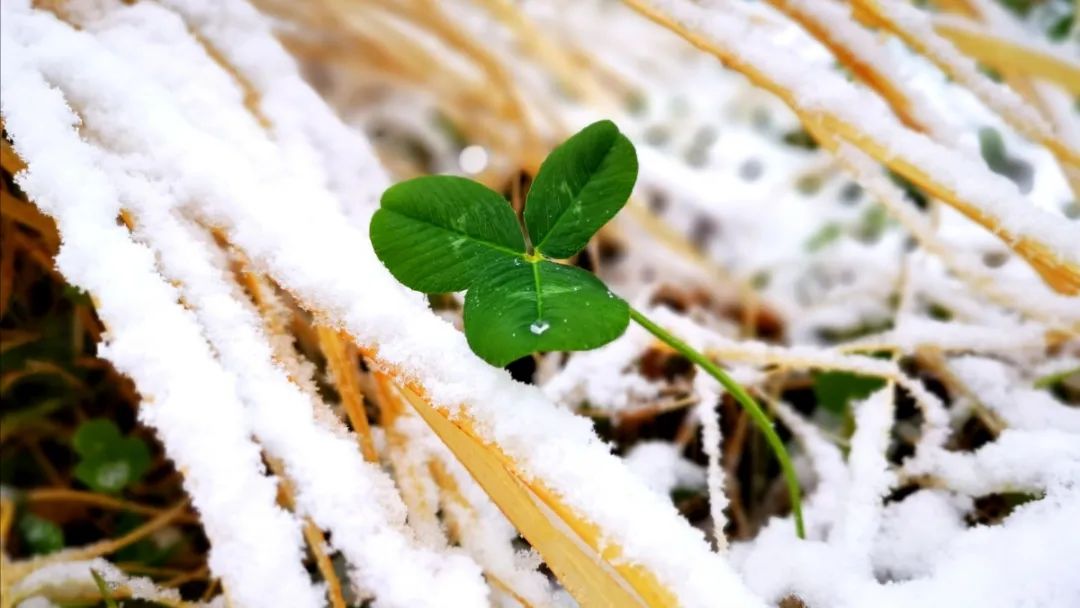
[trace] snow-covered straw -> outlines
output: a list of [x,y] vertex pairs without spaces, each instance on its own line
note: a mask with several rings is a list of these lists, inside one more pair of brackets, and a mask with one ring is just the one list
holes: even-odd
[[1054,287],[1069,295],[1080,291],[1080,229],[1059,221],[1054,215],[1028,206],[1014,183],[988,170],[980,161],[904,127],[879,97],[828,69],[805,62],[790,60],[784,48],[769,41],[769,30],[734,12],[706,11],[686,0],[626,0],[628,4],[660,23],[681,32],[699,46],[719,55],[727,63],[750,76],[756,83],[782,98],[806,121],[851,143],[926,188],[929,193],[957,207],[1031,260]]
[[[98,311],[109,331],[100,352],[137,383],[146,400],[139,417],[156,431],[180,470],[185,471],[185,483],[212,543],[210,564],[240,602],[254,606],[277,597],[297,606],[319,606],[319,595],[301,566],[301,539],[298,521],[275,504],[275,482],[265,475],[259,449],[251,439],[251,423],[239,401],[234,379],[217,363],[193,314],[178,303],[179,293],[158,274],[152,252],[132,241],[126,230],[115,223],[121,200],[107,176],[97,167],[97,154],[77,136],[78,120],[59,90],[50,86],[35,61],[35,43],[60,33],[52,48],[78,52],[72,30],[47,13],[4,2],[2,25],[2,87],[20,94],[2,96],[3,117],[16,140],[16,149],[31,167],[19,177],[23,188],[56,220],[64,241],[56,262],[64,274],[96,297]],[[68,76],[76,75],[81,68],[68,63]]]
[[[1005,250],[1001,242],[950,209],[920,212],[873,161],[909,161],[1018,236],[1043,243],[1060,259],[1076,261],[1076,229],[1051,208],[1066,190],[1043,171],[1054,158],[1008,133],[1009,147],[1039,167],[1032,199],[973,159],[906,129],[879,98],[830,71],[830,53],[768,7],[709,14],[683,1],[657,3],[705,34],[717,36],[785,88],[799,113],[853,125],[870,140],[823,142],[836,156],[784,149],[762,134],[795,126],[797,119],[650,23],[611,3],[567,2],[525,3],[515,36],[542,29],[632,90],[646,91],[649,108],[620,122],[641,146],[642,190],[666,205],[677,236],[710,222],[721,237],[700,239],[701,258],[729,266],[735,283],[761,283],[757,301],[789,331],[778,341],[735,339],[736,325],[716,311],[714,275],[679,267],[646,222],[618,220],[604,236],[621,242],[629,262],[604,263],[605,278],[665,327],[733,370],[793,436],[805,488],[808,541],[796,539],[786,518],[774,518],[752,539],[731,543],[723,536],[725,501],[717,386],[698,374],[678,407],[696,401],[706,465],[689,462],[678,442],[640,441],[619,459],[575,410],[583,406],[615,418],[659,401],[670,386],[639,371],[642,355],[657,345],[639,328],[595,352],[546,355],[543,387],[524,386],[475,358],[456,328],[386,274],[366,242],[367,219],[389,179],[364,137],[342,123],[306,83],[259,13],[243,1],[71,2],[61,17],[16,0],[2,0],[3,123],[29,169],[17,179],[33,201],[57,219],[64,243],[57,265],[66,278],[90,291],[109,330],[100,352],[134,380],[145,400],[140,413],[179,467],[211,542],[210,566],[235,606],[320,606],[324,594],[302,567],[301,521],[325,530],[356,591],[387,606],[484,605],[523,599],[535,607],[569,604],[566,591],[540,573],[538,554],[515,547],[517,531],[420,418],[407,411],[375,430],[385,468],[362,460],[355,441],[316,393],[310,363],[252,307],[229,265],[240,259],[268,285],[280,286],[320,323],[347,332],[396,382],[420,390],[440,411],[502,454],[521,482],[546,488],[622,556],[612,566],[634,566],[654,576],[678,606],[767,605],[794,594],[812,606],[1074,605],[1077,595],[1080,428],[1075,409],[1041,386],[1041,378],[1077,367],[1076,300],[1051,293],[1020,260],[989,269],[986,254]],[[851,440],[834,436],[770,390],[769,378],[809,376],[802,370],[833,370],[885,379],[887,387],[853,405]],[[839,7],[789,0],[890,79],[927,72],[906,50],[876,40]],[[490,44],[490,57],[511,69],[523,50],[483,9],[465,2],[449,4],[464,17],[450,26]],[[870,244],[842,234],[819,250],[802,245],[822,226],[845,226],[877,199],[896,221]],[[371,104],[384,114],[343,111],[368,127],[376,114],[416,126],[432,107],[402,92],[375,102],[330,77],[348,103]],[[673,507],[669,494],[676,486],[707,490],[719,554]],[[524,62],[521,81],[553,123],[576,124],[584,112],[544,87],[543,73]],[[911,396],[923,418],[914,454],[901,460],[892,453],[896,396]],[[103,561],[43,569],[19,588],[34,595],[97,569],[127,586]],[[979,497],[1021,491],[1032,499],[992,526],[968,526]],[[694,168],[679,147],[648,140],[657,122],[679,143],[719,127],[721,143]],[[679,312],[657,305],[658,286],[684,283],[707,295]],[[954,429],[969,419],[983,421],[993,437],[976,451],[956,451]],[[820,338],[821,329],[871,326],[884,319],[891,327],[837,342]],[[837,161],[863,184],[868,193],[842,203]],[[793,180],[807,174],[825,182],[818,195],[793,194]],[[766,174],[750,180],[726,169],[755,156]],[[990,113],[976,105],[975,116],[960,123],[960,144]],[[517,172],[522,159],[494,146],[488,168],[510,161]],[[929,374],[946,386],[948,408],[916,374]],[[289,483],[294,513],[274,503],[278,483]],[[929,125],[944,112],[928,98],[917,114]],[[448,144],[432,166],[456,166],[458,151]],[[344,22],[371,9],[333,4]],[[280,481],[265,473],[263,454],[282,464]],[[748,108],[769,110],[774,126],[761,126]],[[903,356],[902,362],[862,355],[879,349]],[[932,320],[935,305],[946,308],[951,320]],[[955,98],[953,85],[939,84],[942,98]],[[952,123],[927,129],[941,140]],[[852,140],[853,131],[825,131]]]

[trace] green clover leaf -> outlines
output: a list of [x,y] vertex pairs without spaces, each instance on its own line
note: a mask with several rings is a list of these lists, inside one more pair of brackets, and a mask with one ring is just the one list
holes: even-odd
[[381,198],[381,207],[372,217],[370,229],[371,240],[376,253],[399,282],[415,290],[427,293],[441,293],[466,290],[478,277],[525,255],[525,244],[515,213],[502,196],[480,184],[464,178],[449,176],[426,176],[399,183],[386,190]]
[[532,244],[539,254],[556,259],[569,258],[584,248],[592,236],[621,210],[627,201],[636,180],[638,169],[636,153],[632,144],[611,121],[600,121],[587,127],[554,150],[543,163],[527,196],[524,218]]
[[148,471],[151,461],[151,455],[148,447],[141,439],[134,437],[123,437],[114,423],[106,419],[92,419],[80,425],[73,438],[73,447],[80,459],[74,470],[77,479],[95,491],[115,494],[142,477]]
[[33,554],[39,555],[57,552],[65,546],[63,530],[55,523],[31,513],[26,513],[19,518],[18,529],[23,540]]
[[524,214],[534,252],[527,252],[521,226],[505,198],[480,184],[459,177],[429,176],[405,181],[389,188],[383,195],[380,209],[372,216],[370,235],[375,253],[400,283],[426,293],[467,290],[464,315],[466,337],[474,353],[498,367],[536,351],[588,350],[607,343],[624,333],[629,321],[629,306],[587,271],[551,261],[572,256],[585,247],[591,237],[624,206],[636,180],[637,164],[634,148],[611,121],[598,121],[566,141],[545,160],[529,193]]
[[514,265],[477,281],[468,292],[465,302],[464,315],[466,336],[471,348],[480,356],[493,364],[501,366],[535,351],[587,350],[606,344],[623,333],[629,322],[628,303],[614,295],[592,274],[580,268],[539,260]]

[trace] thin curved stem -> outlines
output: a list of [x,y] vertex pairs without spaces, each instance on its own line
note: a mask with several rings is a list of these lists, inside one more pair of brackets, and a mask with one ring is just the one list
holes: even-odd
[[634,308],[630,306],[630,316],[636,323],[673,348],[717,380],[741,405],[764,435],[778,460],[790,494],[797,535],[801,538],[806,538],[802,514],[800,487],[789,455],[784,445],[774,428],[771,420],[768,416],[742,386],[708,358],[646,317]]

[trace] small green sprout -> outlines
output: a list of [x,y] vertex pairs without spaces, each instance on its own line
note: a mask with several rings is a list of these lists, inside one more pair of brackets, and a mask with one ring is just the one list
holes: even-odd
[[119,604],[113,597],[109,585],[102,575],[97,570],[91,569],[90,572],[92,577],[107,608],[119,608]]
[[804,537],[799,486],[789,457],[768,416],[739,384],[707,358],[633,309],[588,271],[559,262],[580,253],[595,233],[625,206],[637,177],[638,165],[634,145],[609,121],[596,122],[571,137],[545,159],[526,197],[523,231],[511,206],[501,195],[472,180],[450,176],[427,176],[404,181],[387,189],[369,227],[374,252],[399,282],[424,294],[465,291],[464,332],[471,349],[485,361],[500,367],[537,351],[573,351],[597,348],[621,336],[631,319],[715,377],[749,413],[777,455],[790,491],[797,533]]

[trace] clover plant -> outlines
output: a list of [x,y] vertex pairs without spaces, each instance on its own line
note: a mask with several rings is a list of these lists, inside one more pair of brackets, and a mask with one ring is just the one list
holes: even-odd
[[114,423],[107,419],[90,419],[80,425],[73,437],[72,444],[75,451],[79,456],[79,461],[75,468],[75,477],[95,491],[107,493],[117,493],[137,481],[150,469],[151,455],[148,445],[137,437],[123,437]]
[[524,211],[524,231],[506,198],[480,184],[465,178],[441,175],[421,177],[398,183],[385,191],[370,224],[370,237],[376,254],[396,279],[411,289],[426,293],[465,292],[464,329],[470,348],[485,361],[500,367],[536,351],[569,351],[595,349],[621,336],[631,319],[715,377],[749,413],[777,455],[789,487],[798,535],[803,536],[800,492],[788,454],[769,419],[747,392],[710,360],[636,311],[591,273],[561,262],[581,251],[595,233],[624,207],[636,181],[638,166],[634,147],[612,122],[604,120],[587,127],[556,148],[543,163],[527,195]]
[[39,555],[48,554],[61,550],[65,543],[63,530],[56,523],[28,512],[21,516],[17,526],[21,536],[32,554]]

